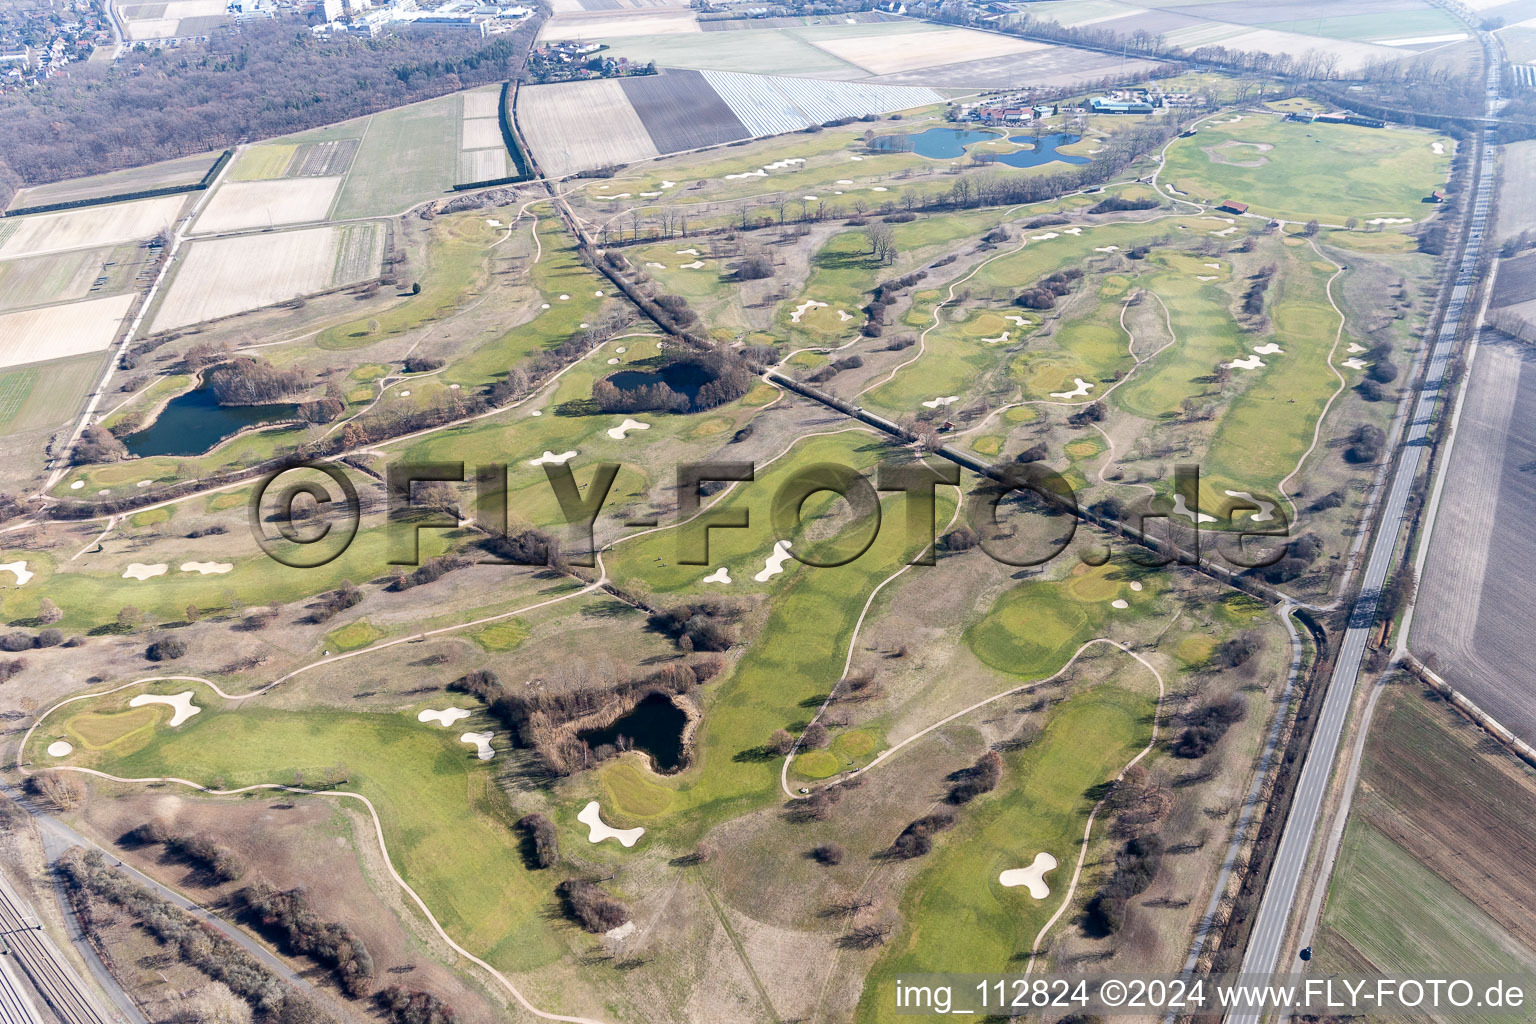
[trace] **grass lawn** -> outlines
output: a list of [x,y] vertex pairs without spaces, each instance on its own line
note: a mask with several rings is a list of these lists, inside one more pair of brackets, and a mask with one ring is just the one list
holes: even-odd
[[360,619],[327,634],[326,641],[328,649],[333,649],[345,652],[359,649],[369,646],[385,635],[383,631],[374,626],[365,619]]
[[298,147],[293,144],[273,143],[254,146],[246,150],[230,169],[229,178],[234,181],[246,181],[276,179],[284,176],[289,163]]
[[524,621],[515,618],[487,626],[471,634],[470,638],[485,650],[494,653],[502,653],[510,651],[519,646],[529,635],[529,627]]
[[[1351,217],[1368,219],[1379,216],[1423,218],[1436,208],[1421,201],[1447,180],[1454,143],[1445,136],[1418,131],[1288,122],[1280,118],[1248,114],[1234,124],[1225,119],[1204,122],[1195,137],[1177,140],[1169,148],[1162,180],[1197,199],[1217,202],[1229,198],[1249,203],[1253,212],[1302,222],[1314,218],[1338,225]],[[1259,153],[1248,146],[1223,149],[1213,158],[1209,151],[1227,142],[1267,145],[1274,148]],[[1220,161],[1224,158],[1260,166],[1241,166]],[[1442,144],[1443,154],[1433,152],[1435,142]]]
[[[959,810],[957,828],[940,836],[917,877],[903,888],[903,926],[866,978],[856,1020],[862,1023],[895,1020],[891,990],[894,980],[906,973],[934,971],[1005,971],[1019,967],[1012,958],[1028,952],[1038,931],[1059,906],[1079,852],[1084,823],[1094,803],[1093,788],[1114,777],[1147,742],[1156,695],[1155,682],[1145,670],[1126,659],[1128,667],[1115,684],[1105,683],[1073,696],[1053,713],[1040,737],[1023,750],[1005,754],[1004,784],[999,790]],[[997,882],[1001,870],[1028,866],[1039,851],[1050,852],[1060,865],[1045,877],[1052,895],[1037,902],[1023,888],[1004,888]]]

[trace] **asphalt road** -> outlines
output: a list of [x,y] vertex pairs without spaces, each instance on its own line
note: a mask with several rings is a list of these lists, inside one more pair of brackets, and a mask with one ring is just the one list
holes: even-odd
[[[1405,506],[1428,449],[1426,437],[1433,413],[1441,397],[1464,316],[1477,313],[1472,300],[1494,192],[1495,163],[1491,151],[1497,134],[1492,129],[1483,132],[1483,156],[1467,194],[1471,207],[1466,246],[1447,306],[1444,321],[1431,350],[1425,381],[1412,412],[1362,578],[1360,594],[1354,606],[1324,698],[1322,709],[1249,942],[1242,970],[1248,974],[1268,974],[1301,966],[1278,964],[1299,885],[1318,826],[1348,713],[1358,684],[1365,648],[1375,620],[1380,592],[1393,561],[1395,547],[1408,519]],[[1496,113],[1501,62],[1497,45],[1480,32],[1486,58],[1485,92],[1488,115]],[[1258,1024],[1260,1013],[1229,1014],[1228,1024]]]

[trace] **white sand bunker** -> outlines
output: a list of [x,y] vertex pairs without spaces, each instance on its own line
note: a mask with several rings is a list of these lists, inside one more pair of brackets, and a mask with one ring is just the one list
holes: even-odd
[[1247,369],[1254,369],[1262,367],[1266,365],[1263,360],[1256,355],[1249,356],[1237,359],[1222,365],[1226,368]]
[[1259,511],[1250,516],[1253,521],[1267,521],[1274,518],[1273,513],[1276,506],[1271,502],[1256,497],[1245,491],[1226,490],[1225,495],[1251,502],[1259,506]]
[[936,398],[932,400],[922,402],[921,405],[929,409],[935,409],[941,407],[947,406],[958,400],[958,396],[946,396]]
[[694,261],[680,265],[680,269],[701,269],[706,265],[701,261],[695,259]]
[[1221,230],[1209,232],[1214,236],[1221,237],[1229,235],[1237,231],[1237,227],[1234,225]]
[[1218,263],[1209,262],[1202,265],[1205,267],[1211,269],[1215,269],[1220,270],[1222,266]]
[[1062,233],[1067,235],[1078,236],[1085,230],[1081,227],[1070,227],[1063,229]]
[[847,322],[855,319],[852,315],[843,310],[840,309],[836,311],[840,322]]
[[449,727],[455,722],[471,715],[469,710],[451,706],[442,710],[425,709],[418,713],[417,720],[422,723],[435,722],[444,727]]
[[677,183],[669,180],[661,180],[659,188],[666,189],[675,187]]
[[1407,217],[1378,217],[1366,221],[1367,224],[1376,225],[1397,224],[1412,223],[1413,218]]
[[1432,152],[1436,155],[1444,155],[1445,149],[1443,142],[1436,141],[1431,144]]
[[1346,360],[1341,364],[1345,367],[1354,370],[1362,370],[1366,368],[1367,364],[1362,360],[1358,358],[1351,358]]
[[722,566],[714,572],[702,578],[702,582],[707,583],[718,583],[729,584],[733,582],[730,576],[728,567]]
[[611,357],[606,360],[607,365],[616,365],[621,361],[616,357]]
[[1270,342],[1253,348],[1253,352],[1263,355],[1283,354],[1283,350],[1278,344]]
[[1027,326],[1030,322],[1028,318],[1020,315],[1005,315],[1004,319],[1009,321],[1020,327]]
[[1128,609],[1129,606],[1127,601],[1123,599],[1117,599],[1111,602],[1111,606],[1116,609]]
[[666,265],[655,261],[650,261],[645,264],[646,267],[654,269],[666,269]]
[[813,300],[807,300],[791,312],[791,322],[795,323],[799,323],[802,317],[809,311],[818,307],[827,307],[826,303]]
[[562,294],[558,297],[560,301],[570,301],[570,294]]
[[1138,581],[1133,581],[1129,583],[1129,587],[1132,591],[1139,592],[1143,590],[1143,584]]
[[760,168],[753,171],[728,174],[724,175],[724,180],[735,180],[753,177],[766,177],[767,172]]
[[1213,275],[1205,276],[1197,275],[1196,279],[1201,282],[1211,282],[1219,279],[1218,275]]
[[634,921],[630,920],[605,932],[604,937],[611,940],[622,940],[633,934],[636,929],[636,925]]
[[73,748],[71,744],[66,741],[61,740],[51,743],[46,749],[47,754],[52,757],[59,758],[67,756],[72,752]]
[[627,346],[616,346],[615,351],[620,354],[624,354],[627,350]]
[[1058,232],[1046,232],[1044,233],[1030,236],[1032,240],[1051,240],[1060,237]]
[[83,488],[85,482],[82,480],[77,480],[70,484],[70,490],[77,490]]
[[1096,247],[1094,251],[1104,253],[1112,253],[1118,251],[1119,247],[1114,245],[1108,245],[1110,246]]
[[532,466],[540,466],[546,464],[564,464],[580,453],[575,450],[569,450],[559,454],[546,450],[540,457],[529,461]]
[[1051,393],[1051,397],[1063,399],[1071,399],[1088,395],[1094,384],[1086,381],[1079,377],[1075,377],[1073,382],[1075,386],[1073,390],[1057,393]]
[[34,577],[35,573],[28,570],[26,559],[13,562],[0,564],[0,571],[9,571],[14,575],[18,586],[23,586]]
[[765,582],[774,576],[782,573],[784,564],[790,557],[789,550],[792,542],[780,540],[776,542],[772,553],[767,557],[765,568],[753,576],[756,582]]
[[805,201],[816,201],[819,197],[815,195],[806,195],[801,198]]
[[874,186],[871,190],[875,192],[884,192],[888,191],[888,187],[878,186]]
[[196,714],[200,713],[201,709],[192,703],[193,691],[189,690],[173,695],[142,694],[130,699],[129,706],[133,708],[149,705],[165,705],[172,708],[173,713],[168,723],[169,727],[177,727]]
[[1181,494],[1175,494],[1173,502],[1173,513],[1187,518],[1198,523],[1212,523],[1217,521],[1216,517],[1203,513],[1198,513],[1198,520],[1195,512],[1189,509],[1185,496]]
[[842,185],[851,185],[855,182],[851,179],[837,179],[836,183]]
[[193,572],[203,575],[215,575],[229,573],[234,567],[232,563],[216,562],[194,562],[183,562],[179,567],[180,572]]
[[992,338],[982,338],[982,342],[989,344],[997,344],[1009,341],[1011,331],[1003,331],[998,337]]
[[589,827],[589,841],[594,844],[609,838],[615,838],[626,848],[634,846],[645,830],[642,826],[628,829],[616,829],[602,822],[598,800],[589,802],[577,815],[577,820]]
[[1368,351],[1365,347],[1357,343],[1351,342],[1346,350],[1350,354],[1356,354]]
[[165,574],[169,566],[165,563],[148,564],[135,562],[129,564],[122,574],[122,578],[130,578],[142,581],[147,579]]
[[805,158],[784,158],[771,163],[764,165],[763,169],[771,171],[776,170],[786,169],[806,163]]
[[999,876],[999,883],[1005,887],[1024,886],[1034,900],[1045,900],[1050,894],[1050,888],[1044,881],[1043,875],[1059,866],[1057,861],[1050,853],[1040,852],[1035,857],[1029,868],[1004,870]]
[[619,426],[608,429],[607,433],[610,438],[617,440],[623,440],[628,432],[634,430],[649,430],[651,425],[631,418],[625,418]]
[[486,761],[492,759],[495,752],[491,746],[490,741],[494,734],[489,731],[480,733],[470,732],[462,734],[460,738],[460,742],[477,746],[476,755],[479,760]]

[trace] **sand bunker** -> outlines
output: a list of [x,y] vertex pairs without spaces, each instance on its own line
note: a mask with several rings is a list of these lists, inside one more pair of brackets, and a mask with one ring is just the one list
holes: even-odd
[[1019,315],[1005,315],[1004,319],[1009,321],[1020,327],[1028,326],[1029,318]]
[[610,438],[617,440],[623,440],[628,432],[634,430],[650,430],[650,424],[626,417],[620,425],[609,429],[607,433]]
[[616,353],[623,354],[627,351],[627,347],[623,346],[618,346],[614,349]]
[[1209,276],[1201,276],[1197,275],[1196,279],[1201,282],[1209,282],[1218,280],[1218,276],[1213,275]]
[[146,564],[134,562],[129,564],[122,574],[122,578],[130,578],[142,581],[154,577],[162,575],[167,572],[169,566],[165,563]]
[[1195,513],[1189,509],[1185,496],[1177,493],[1174,497],[1172,510],[1174,514],[1181,515],[1199,523],[1213,523],[1217,521],[1216,517],[1203,513],[1198,513],[1198,520]]
[[1117,599],[1111,602],[1112,607],[1118,609],[1128,609],[1129,606],[1127,601],[1123,599]]
[[200,713],[201,709],[192,703],[193,691],[189,690],[173,695],[140,694],[131,699],[128,705],[133,708],[149,705],[165,705],[172,708],[173,713],[168,723],[169,727],[177,727],[196,714]]
[[666,265],[658,262],[650,261],[645,264],[646,267],[654,269],[666,269]]
[[604,933],[606,939],[618,941],[628,937],[637,929],[634,921],[630,920]]
[[947,406],[958,400],[958,396],[944,396],[920,403],[926,408],[933,409]]
[[806,195],[801,198],[805,201],[816,201],[819,197],[815,195]]
[[1357,343],[1351,342],[1346,350],[1350,354],[1355,354],[1362,353],[1367,351],[1366,347],[1362,346]]
[[1407,217],[1378,217],[1366,221],[1367,224],[1375,225],[1398,224],[1412,223],[1413,218]]
[[628,829],[616,829],[601,821],[599,801],[590,801],[577,816],[577,820],[589,827],[589,841],[594,844],[609,838],[614,838],[627,848],[633,846],[645,831],[643,827],[636,827]]
[[659,188],[666,189],[675,187],[677,183],[669,180],[663,180],[660,184]]
[[52,743],[45,749],[49,756],[58,758],[67,756],[72,752],[73,748],[71,744],[66,741],[60,740]]
[[1283,350],[1277,343],[1266,343],[1266,344],[1254,347],[1252,352],[1263,355],[1283,354]]
[[70,484],[70,490],[76,490],[80,489],[84,487],[84,480],[77,480]]
[[1347,368],[1354,370],[1362,370],[1366,368],[1367,364],[1362,360],[1358,358],[1351,358],[1343,361],[1342,365]]
[[1030,236],[1031,240],[1050,240],[1061,236],[1056,232],[1046,232],[1044,233]]
[[1081,227],[1071,227],[1067,228],[1064,228],[1062,233],[1068,235],[1077,236],[1081,234],[1084,229]]
[[547,450],[540,457],[529,461],[531,466],[540,466],[547,464],[564,464],[580,453],[575,450],[569,450],[558,455]]
[[855,319],[852,315],[843,310],[840,309],[836,311],[840,322],[847,322]]
[[193,572],[204,575],[215,575],[229,573],[234,567],[232,563],[210,562],[184,562],[179,567],[180,572]]
[[991,344],[997,344],[1009,341],[1011,331],[1003,331],[998,337],[992,338],[985,338],[981,339],[984,343]]
[[1225,495],[1232,497],[1242,499],[1253,503],[1259,506],[1259,511],[1250,516],[1253,521],[1267,521],[1274,518],[1273,513],[1275,508],[1275,504],[1256,497],[1245,491],[1226,490]]
[[1006,887],[1024,886],[1034,900],[1045,900],[1050,894],[1050,889],[1043,879],[1043,875],[1059,866],[1057,861],[1050,853],[1040,852],[1035,857],[1030,867],[1021,869],[1011,869],[1003,871],[999,876],[999,883]]
[[1222,237],[1229,235],[1237,231],[1237,227],[1234,225],[1221,230],[1210,232],[1213,236]]
[[806,313],[814,308],[821,307],[827,307],[826,303],[813,300],[807,300],[791,312],[790,320],[794,323],[799,323],[801,319]]
[[735,180],[753,177],[766,177],[767,172],[761,168],[753,171],[730,174],[723,175],[725,180]]
[[694,261],[680,265],[680,269],[701,269],[706,265],[701,261],[695,259]]
[[862,161],[864,158],[861,156],[855,155],[850,156],[850,160],[856,162]]
[[854,181],[850,179],[838,179],[835,183],[842,185],[850,185],[854,184]]
[[480,733],[468,732],[461,735],[460,742],[476,746],[476,755],[479,760],[484,761],[492,759],[495,752],[491,746],[490,741],[494,734],[489,731]]
[[718,583],[729,584],[733,582],[729,573],[728,567],[722,566],[714,572],[704,577],[701,582],[708,583]]
[[1223,364],[1224,368],[1255,369],[1267,365],[1256,355],[1235,359],[1229,363]]
[[1086,381],[1079,377],[1074,377],[1074,389],[1070,391],[1058,393],[1051,393],[1051,397],[1063,399],[1070,399],[1078,397],[1086,396],[1094,386],[1092,383]]
[[611,357],[606,360],[607,365],[616,365],[621,361],[616,357]]
[[471,716],[471,711],[455,707],[449,707],[442,710],[425,709],[418,713],[417,720],[422,723],[435,722],[444,727],[450,727],[454,722]]
[[783,572],[783,565],[791,557],[788,550],[791,545],[791,541],[776,541],[773,551],[766,560],[765,568],[753,576],[756,582],[765,582],[774,576]]
[[560,301],[569,301],[571,297],[569,294],[562,294],[558,297]]
[[1129,583],[1129,587],[1132,591],[1139,592],[1143,590],[1143,584],[1138,581],[1133,581]]
[[1114,245],[1108,245],[1110,246],[1096,247],[1094,251],[1105,253],[1112,253],[1118,251],[1119,247]]
[[1436,141],[1431,144],[1432,152],[1436,155],[1444,155],[1445,149],[1443,142]]
[[643,191],[638,194],[642,197],[650,198],[659,197],[662,193],[659,191]]
[[14,575],[18,586],[23,586],[33,578],[35,574],[27,569],[27,560],[20,560],[13,562],[0,564],[0,571],[9,571]]

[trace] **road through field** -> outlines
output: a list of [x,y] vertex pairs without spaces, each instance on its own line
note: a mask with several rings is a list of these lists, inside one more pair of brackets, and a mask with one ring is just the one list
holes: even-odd
[[[1496,169],[1490,148],[1497,140],[1496,129],[1485,129],[1467,193],[1470,212],[1466,226],[1466,242],[1440,330],[1434,340],[1425,379],[1417,399],[1383,505],[1380,522],[1369,549],[1359,593],[1343,638],[1260,907],[1254,922],[1242,970],[1248,974],[1269,974],[1289,967],[1279,963],[1297,893],[1322,813],[1338,749],[1359,680],[1367,640],[1374,626],[1381,589],[1394,562],[1397,542],[1411,518],[1406,505],[1429,448],[1428,431],[1445,388],[1458,334],[1468,314],[1476,315],[1475,297],[1484,235],[1488,232]],[[1496,114],[1501,67],[1498,46],[1487,33],[1479,33],[1485,56],[1485,103],[1489,116]],[[1228,1024],[1256,1024],[1262,1015],[1256,1011],[1229,1014]]]

